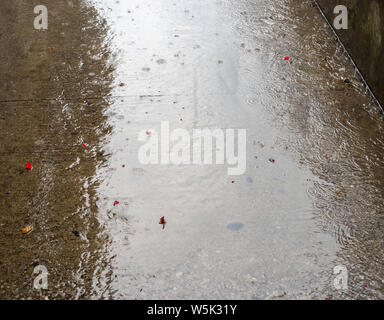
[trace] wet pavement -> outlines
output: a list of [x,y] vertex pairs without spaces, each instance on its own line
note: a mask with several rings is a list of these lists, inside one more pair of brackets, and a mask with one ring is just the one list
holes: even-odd
[[[0,14],[0,69],[1,73],[0,122],[1,155],[0,178],[0,298],[97,299],[382,299],[384,293],[383,244],[384,136],[383,117],[319,13],[310,1],[276,0],[169,1],[51,0],[47,5],[49,13],[49,28],[44,32],[33,30],[33,4],[28,1],[8,2]],[[226,165],[144,165],[138,160],[139,132],[143,130],[160,131],[160,121],[169,121],[171,129],[247,128],[247,168],[243,175],[229,177]],[[33,270],[36,265],[45,265],[49,273],[47,290],[33,290]],[[348,289],[338,291],[334,286],[334,268],[341,265],[348,269]],[[26,224],[34,225],[31,234],[21,234],[21,228]],[[167,223],[164,230],[158,221],[163,215]],[[32,163],[32,171],[24,169],[27,162]]]

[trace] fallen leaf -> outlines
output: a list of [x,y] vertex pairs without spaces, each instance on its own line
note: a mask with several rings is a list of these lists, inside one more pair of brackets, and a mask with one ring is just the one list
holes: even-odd
[[32,225],[28,225],[26,226],[21,230],[23,234],[27,234],[32,231],[33,228]]
[[160,218],[159,224],[162,224],[163,226],[162,230],[163,229],[165,228],[166,220],[165,222],[165,217],[164,216]]

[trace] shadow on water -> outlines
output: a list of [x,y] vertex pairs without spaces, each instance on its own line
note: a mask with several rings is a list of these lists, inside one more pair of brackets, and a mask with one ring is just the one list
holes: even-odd
[[[97,217],[97,188],[99,183],[95,176],[97,168],[105,165],[108,157],[103,149],[103,140],[110,132],[105,111],[109,107],[114,67],[110,64],[109,31],[106,22],[98,16],[97,12],[87,1],[79,0],[66,1],[54,0],[49,3],[49,27],[46,32],[33,29],[33,9],[35,4],[31,1],[5,1],[0,12],[0,72],[1,76],[0,85],[0,209],[0,298],[72,298],[109,297],[110,258],[108,254],[108,239]],[[48,271],[48,290],[33,290],[34,269],[38,265],[45,265]],[[33,232],[23,235],[20,229],[26,224],[33,224]],[[27,171],[24,166],[29,161],[32,165],[32,171]]]
[[331,24],[336,16],[333,12],[336,6],[342,4],[348,9],[348,29],[335,30],[350,54],[372,88],[376,96],[383,105],[384,101],[384,78],[383,73],[384,51],[383,41],[384,33],[384,3],[379,0],[357,1],[359,0],[346,0],[341,3],[337,0],[318,0],[318,2]]

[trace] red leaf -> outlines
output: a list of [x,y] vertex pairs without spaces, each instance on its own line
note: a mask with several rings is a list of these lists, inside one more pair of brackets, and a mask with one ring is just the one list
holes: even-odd
[[119,201],[114,201],[114,206],[119,204]]
[[165,218],[164,216],[160,218],[160,220],[159,224],[165,224],[166,223]]
[[25,166],[25,167],[27,170],[31,170],[32,166],[28,161]]

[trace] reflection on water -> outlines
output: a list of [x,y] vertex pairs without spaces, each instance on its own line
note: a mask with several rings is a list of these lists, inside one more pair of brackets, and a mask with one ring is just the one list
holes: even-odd
[[[106,120],[105,111],[109,104],[113,68],[109,62],[108,33],[107,25],[86,1],[68,1],[54,0],[49,3],[49,28],[45,33],[33,29],[33,3],[29,1],[4,2],[1,12],[1,78],[0,103],[1,176],[0,257],[0,298],[84,298],[103,296],[108,297],[108,269],[109,260],[107,252],[108,239],[96,216],[98,211],[96,189],[99,183],[94,177],[97,167],[105,164],[107,159],[103,150],[103,138],[110,130]],[[32,289],[34,267],[40,264],[46,266],[49,272],[48,290],[41,292]],[[33,231],[26,236],[20,232],[24,224],[33,224]],[[23,168],[26,162],[32,163],[32,169],[29,173]]]
[[[203,2],[182,0],[82,1],[55,1],[52,7],[48,32],[38,32],[28,27],[32,19],[32,6],[27,0],[5,5],[1,12],[0,93],[1,185],[0,298],[42,298],[39,292],[31,290],[33,267],[39,264],[47,265],[49,273],[49,290],[43,294],[49,298],[129,298],[133,299],[208,298],[227,299],[356,298],[382,298],[383,286],[382,250],[383,136],[382,118],[350,64],[311,2],[260,0]],[[247,172],[244,176],[229,177],[224,166],[145,166],[138,161],[138,131],[158,127],[163,120],[170,122],[171,128],[247,128]],[[333,268],[344,264],[349,272],[349,290],[341,293],[333,287]],[[23,236],[19,229],[29,222],[35,227],[32,233]],[[168,224],[164,230],[157,223],[163,215]],[[33,169],[29,172],[22,166],[31,161]]]

